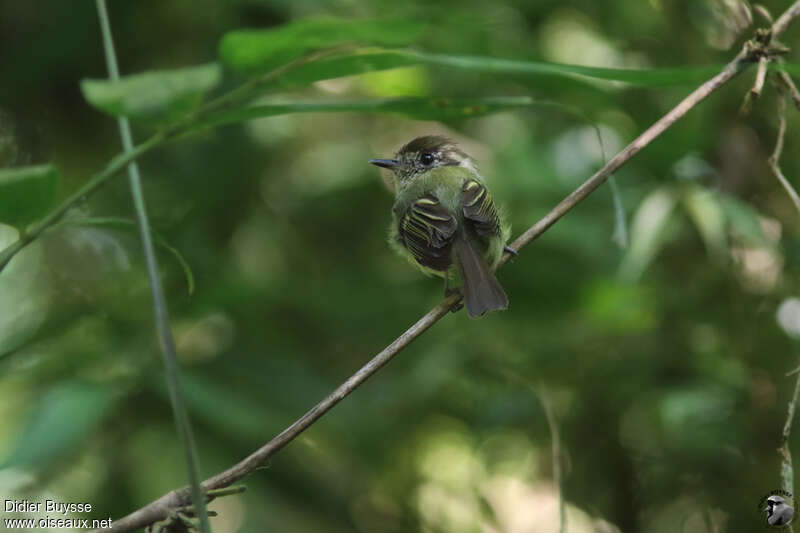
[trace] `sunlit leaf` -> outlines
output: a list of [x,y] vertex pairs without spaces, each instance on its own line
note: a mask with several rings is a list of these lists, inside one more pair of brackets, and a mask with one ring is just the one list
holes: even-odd
[[631,242],[620,266],[619,273],[622,278],[628,280],[634,280],[638,279],[654,258],[662,246],[664,229],[674,209],[678,199],[676,192],[669,188],[662,187],[652,192],[643,200],[634,217],[631,229]]
[[727,249],[725,214],[720,204],[716,193],[698,186],[693,186],[688,188],[683,197],[683,201],[689,215],[699,232],[709,253],[718,257],[722,257]]
[[171,70],[145,72],[122,77],[119,81],[86,79],[81,82],[81,88],[85,98],[93,106],[114,116],[127,116],[133,119],[162,120],[173,118],[193,109],[202,102],[203,94],[216,86],[221,81],[221,67],[216,63],[202,65]]
[[421,64],[417,58],[403,52],[382,51],[367,53],[360,52],[347,55],[321,59],[300,65],[296,68],[287,72],[276,81],[275,85],[285,88],[308,85],[316,81],[336,78]]
[[55,198],[60,176],[56,167],[52,165],[40,165],[0,170],[0,223],[20,227],[37,219],[44,215],[51,206]]
[[329,48],[347,44],[369,44],[383,46],[403,46],[416,40],[424,28],[424,24],[412,21],[386,20],[349,20],[330,18],[315,18],[299,20],[280,27],[261,30],[238,30],[227,33],[220,43],[219,52],[221,59],[235,71],[246,72],[266,71],[285,64],[311,51]]
[[26,425],[13,446],[11,453],[5,462],[5,466],[19,466],[23,467],[42,466],[83,445],[85,437],[105,416],[111,404],[112,394],[108,388],[86,383],[66,381],[57,385],[46,393],[32,413]]
[[[110,229],[134,232],[137,231],[137,226],[135,221],[127,219],[110,217],[104,218],[96,217],[98,218],[72,219],[65,220],[60,224],[75,226],[86,226],[101,227]],[[188,263],[179,251],[168,243],[164,237],[157,232],[151,230],[153,242],[167,251],[174,257],[181,267],[184,273],[186,279],[189,295],[193,294],[195,289],[195,279],[191,268]]]

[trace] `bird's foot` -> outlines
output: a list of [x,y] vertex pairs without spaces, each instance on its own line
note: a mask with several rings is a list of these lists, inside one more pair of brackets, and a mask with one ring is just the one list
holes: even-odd
[[461,288],[446,288],[444,293],[446,298],[455,294],[461,298],[451,306],[450,311],[451,313],[455,313],[460,310],[464,307],[463,298],[463,294]]
[[504,251],[507,252],[513,256],[516,257],[518,256],[518,251],[511,247],[512,246],[505,245],[504,247]]

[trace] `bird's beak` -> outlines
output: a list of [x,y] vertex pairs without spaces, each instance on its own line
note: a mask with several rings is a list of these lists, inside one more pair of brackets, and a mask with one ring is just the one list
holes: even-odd
[[368,161],[369,163],[380,167],[391,169],[400,165],[400,161],[393,159],[373,159]]

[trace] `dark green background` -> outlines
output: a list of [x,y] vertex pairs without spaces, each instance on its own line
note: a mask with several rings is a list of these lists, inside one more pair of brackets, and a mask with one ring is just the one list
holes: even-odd
[[[448,316],[247,481],[248,492],[212,503],[214,531],[554,531],[558,520],[551,464],[551,435],[537,389],[552,403],[560,430],[569,530],[602,531],[751,531],[764,526],[756,507],[763,494],[780,487],[778,445],[794,380],[784,375],[797,365],[797,347],[775,319],[781,302],[797,294],[800,247],[797,212],[765,165],[776,135],[775,97],[770,84],[751,117],[736,116],[743,96],[752,83],[754,69],[723,87],[624,167],[617,177],[635,245],[626,251],[613,244],[614,214],[608,187],[601,188],[498,273],[511,299],[510,310],[471,322],[463,312]],[[233,464],[289,425],[440,300],[441,284],[419,274],[389,250],[386,238],[392,200],[370,158],[387,156],[416,134],[447,132],[474,155],[518,236],[602,164],[591,124],[558,108],[542,107],[443,124],[362,113],[287,115],[227,126],[164,146],[140,162],[154,228],[186,258],[197,280],[190,297],[180,266],[169,253],[159,253],[204,478]],[[187,481],[166,393],[139,244],[133,232],[71,227],[54,230],[16,257],[0,281],[0,494],[6,497],[93,503],[92,518],[120,517]],[[122,74],[213,62],[221,35],[234,29],[271,27],[322,14],[348,18],[391,17],[428,23],[414,49],[431,52],[636,68],[694,68],[725,64],[750,34],[731,35],[732,20],[716,3],[693,1],[384,2],[110,1],[111,17]],[[115,120],[91,108],[80,95],[80,79],[107,77],[93,1],[0,1],[0,132],[14,140],[0,166],[54,163],[62,170],[61,197],[66,196],[121,149]],[[602,127],[608,158],[689,93],[697,84],[640,87],[551,76],[519,78],[436,67],[418,67],[326,82],[280,95],[286,98],[349,99],[404,96],[467,97],[525,95],[573,106]],[[128,186],[121,175],[69,216],[133,216]],[[792,107],[782,167],[791,181],[800,175],[798,112]],[[664,227],[654,232],[647,204],[677,202]],[[797,24],[782,39],[789,46],[800,46]],[[0,226],[3,246],[13,240],[13,230]],[[692,200],[706,206],[697,217],[686,206]],[[635,249],[651,245],[656,253],[652,261]],[[766,2],[777,15],[789,2]],[[153,130],[139,126],[134,135],[141,141]],[[220,92],[241,79],[227,75]]]

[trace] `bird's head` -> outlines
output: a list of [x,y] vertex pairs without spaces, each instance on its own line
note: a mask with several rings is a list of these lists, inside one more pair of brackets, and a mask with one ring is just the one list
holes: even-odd
[[408,182],[429,171],[440,167],[451,166],[459,166],[468,168],[474,172],[477,171],[474,162],[471,157],[464,152],[451,140],[444,136],[427,136],[417,137],[402,147],[396,154],[394,159],[374,159],[369,161],[371,164],[392,170],[399,183]]

